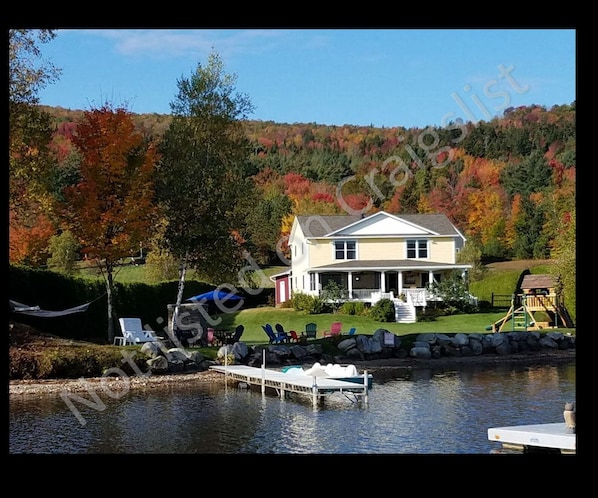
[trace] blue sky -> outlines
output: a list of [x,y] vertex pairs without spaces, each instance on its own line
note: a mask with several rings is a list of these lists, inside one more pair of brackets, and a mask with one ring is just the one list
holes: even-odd
[[108,102],[137,114],[146,113],[170,114],[170,104],[178,93],[177,80],[190,77],[199,64],[205,65],[211,50],[221,55],[225,73],[236,74],[236,91],[247,94],[256,109],[248,119],[286,123],[344,124],[382,127],[402,126],[408,128],[444,125],[452,121],[487,121],[510,107],[535,104],[546,106],[569,104],[576,100],[576,31],[572,29],[102,29],[58,29],[56,39],[40,46],[43,58],[62,70],[61,78],[39,91],[40,103],[74,109],[90,109]]

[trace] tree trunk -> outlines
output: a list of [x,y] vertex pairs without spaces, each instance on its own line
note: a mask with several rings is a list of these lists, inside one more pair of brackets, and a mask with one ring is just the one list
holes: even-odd
[[175,336],[174,331],[174,324],[178,324],[178,320],[179,308],[181,304],[184,289],[186,273],[187,266],[188,252],[187,250],[184,257],[181,260],[179,270],[179,279],[177,295],[175,306],[173,313],[172,323],[169,326],[170,337],[175,343],[178,342]]
[[106,265],[106,275],[105,279],[106,283],[107,299],[108,328],[108,340],[109,344],[113,344],[115,335],[114,330],[113,310],[112,301],[112,295],[113,279],[112,268],[111,264],[107,262]]

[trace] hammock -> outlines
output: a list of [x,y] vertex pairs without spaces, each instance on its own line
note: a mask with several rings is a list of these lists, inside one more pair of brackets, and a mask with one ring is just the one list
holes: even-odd
[[32,316],[36,316],[46,318],[58,317],[76,313],[86,312],[91,302],[80,305],[69,309],[58,311],[43,310],[38,306],[31,306],[11,300],[9,300],[10,307],[13,312]]

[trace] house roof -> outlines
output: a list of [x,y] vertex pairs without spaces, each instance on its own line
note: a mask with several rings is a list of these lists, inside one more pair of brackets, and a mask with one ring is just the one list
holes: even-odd
[[358,215],[323,215],[297,216],[297,221],[306,237],[326,237],[350,225],[355,224],[361,220],[376,216],[385,215],[403,220],[411,224],[419,226],[429,231],[441,235],[462,236],[460,233],[450,221],[446,215],[442,214],[413,214],[393,215],[383,212],[378,212],[366,217]]
[[403,270],[416,269],[420,270],[449,269],[468,269],[473,266],[467,264],[455,265],[447,263],[433,262],[425,262],[421,260],[347,260],[342,262],[311,268],[311,270],[320,271],[351,270],[398,270]]
[[274,274],[273,274],[268,278],[272,281],[275,282],[278,278],[290,275],[291,271],[291,269],[287,269],[287,270]]
[[524,276],[521,284],[521,288],[525,289],[544,288],[554,288],[556,285],[555,280],[553,276],[549,274],[529,274]]

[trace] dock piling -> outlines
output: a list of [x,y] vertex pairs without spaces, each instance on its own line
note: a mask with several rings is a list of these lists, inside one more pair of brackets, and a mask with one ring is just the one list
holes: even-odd
[[266,355],[266,351],[267,350],[263,349],[262,354],[262,371],[261,386],[261,390],[263,396],[265,393],[265,371]]

